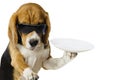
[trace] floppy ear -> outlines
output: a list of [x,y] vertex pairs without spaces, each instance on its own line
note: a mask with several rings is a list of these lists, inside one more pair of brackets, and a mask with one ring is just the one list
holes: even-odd
[[46,11],[45,17],[45,21],[47,26],[43,40],[44,44],[47,45],[48,43],[48,39],[51,27],[50,24],[49,16],[47,12]]
[[16,45],[18,42],[18,38],[16,25],[17,21],[17,16],[15,12],[10,19],[8,29],[8,36],[10,40],[10,42],[14,45],[12,46],[16,47]]

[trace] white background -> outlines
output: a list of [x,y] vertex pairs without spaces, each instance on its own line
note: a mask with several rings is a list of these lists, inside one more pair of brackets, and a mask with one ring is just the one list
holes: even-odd
[[[7,34],[8,23],[11,16],[19,7],[21,5],[24,3],[29,2],[35,2],[39,4],[48,12],[50,17],[52,30],[51,29],[50,38],[48,39],[59,38],[70,38],[84,40],[92,43],[96,47],[92,50],[87,52],[79,53],[79,54],[76,59],[75,59],[71,62],[65,66],[60,69],[56,70],[45,70],[41,69],[39,73],[40,79],[38,80],[120,80],[120,27],[120,4],[119,0],[35,0],[4,0],[0,2],[0,54],[1,56],[7,46],[8,42],[9,42]],[[57,49],[52,46],[52,53],[53,57],[61,57],[63,52]]]

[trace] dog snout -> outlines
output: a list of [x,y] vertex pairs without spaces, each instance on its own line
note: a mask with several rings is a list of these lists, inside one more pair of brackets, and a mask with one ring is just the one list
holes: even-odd
[[29,42],[29,44],[33,47],[35,47],[38,43],[39,41],[35,39],[31,39]]

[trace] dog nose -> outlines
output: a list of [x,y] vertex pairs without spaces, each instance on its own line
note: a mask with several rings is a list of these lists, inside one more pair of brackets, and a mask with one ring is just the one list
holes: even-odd
[[38,40],[32,39],[33,40],[29,40],[31,41],[29,42],[32,47],[34,47],[38,44]]

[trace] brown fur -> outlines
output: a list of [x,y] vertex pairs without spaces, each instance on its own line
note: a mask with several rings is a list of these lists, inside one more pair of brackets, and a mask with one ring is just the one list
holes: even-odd
[[46,23],[47,25],[46,35],[44,37],[44,43],[47,44],[48,43],[48,39],[51,26],[50,27],[50,22],[49,18],[48,13],[43,10],[42,7],[41,8],[38,4],[32,3],[27,3],[29,4],[25,4],[20,7],[12,16],[9,23],[8,34],[9,37],[11,41],[14,45],[16,45],[18,40],[17,34],[16,30],[17,32],[16,28],[16,24],[19,23],[31,24]]
[[[44,43],[45,45],[49,45],[48,40],[50,29],[50,23],[48,13],[43,10],[43,9],[40,5],[33,3],[29,3],[22,5],[12,16],[11,18],[10,18],[8,30],[8,34],[10,41],[9,45],[10,55],[12,60],[11,64],[14,68],[15,69],[14,72],[14,79],[17,80],[18,80],[21,74],[23,73],[24,69],[28,67],[28,66],[25,62],[23,57],[20,52],[16,47],[16,46],[18,42],[18,37],[16,25],[17,23],[32,24],[46,23],[47,25],[46,35],[43,38]],[[27,35],[23,34],[22,35],[22,40],[24,46],[25,44],[25,40]]]

